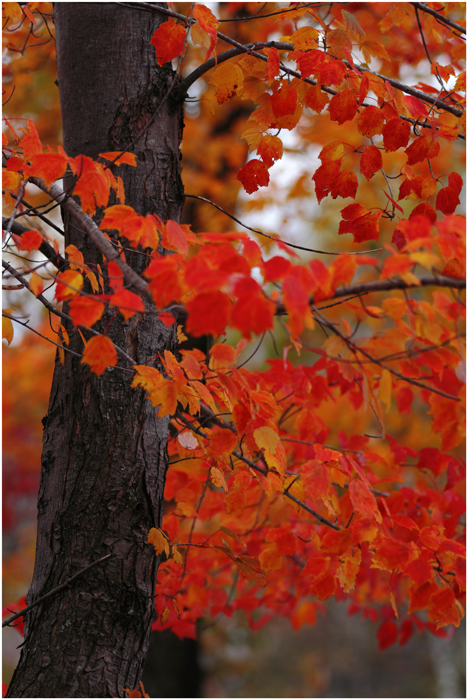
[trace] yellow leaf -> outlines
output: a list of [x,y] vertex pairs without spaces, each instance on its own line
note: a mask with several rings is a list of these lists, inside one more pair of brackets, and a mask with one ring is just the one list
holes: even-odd
[[29,283],[30,290],[33,292],[36,297],[43,292],[43,280],[36,272],[32,272],[32,274]]
[[218,104],[221,104],[231,98],[242,88],[244,80],[243,73],[239,66],[229,62],[225,62],[218,67],[214,72],[210,82],[215,85]]
[[274,454],[276,453],[276,449],[279,438],[278,434],[271,428],[267,426],[263,426],[253,431],[253,435],[256,443],[259,449],[265,449]]
[[160,528],[151,528],[148,535],[148,543],[153,545],[155,549],[156,555],[160,555],[164,550],[168,558],[170,553],[168,541],[166,536]]
[[168,620],[170,615],[170,611],[168,607],[166,606],[162,612],[160,616],[160,621],[162,625],[166,624]]
[[180,565],[183,563],[183,559],[181,554],[178,550],[176,545],[172,545],[172,555],[175,562],[175,563]]
[[384,369],[381,376],[379,388],[379,398],[382,403],[385,407],[386,411],[389,412],[391,408],[392,387],[392,383],[391,374],[387,369]]
[[[13,338],[14,332],[13,325],[11,319],[3,315],[2,320],[2,338],[6,339],[9,346]],[[4,312],[8,313],[12,313],[14,309],[5,309]]]
[[212,483],[217,487],[222,488],[227,494],[228,490],[228,487],[225,479],[223,474],[220,469],[216,467],[212,467],[210,473]]

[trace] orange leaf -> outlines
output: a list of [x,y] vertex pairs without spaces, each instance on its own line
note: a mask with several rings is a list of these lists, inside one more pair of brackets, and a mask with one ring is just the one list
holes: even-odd
[[[24,162],[31,160],[34,155],[42,153],[42,145],[38,134],[33,122],[28,118],[27,127],[27,134],[21,139],[20,144],[23,150]],[[22,129],[20,130],[24,131],[26,130]]]
[[221,104],[233,97],[242,87],[244,82],[244,76],[242,70],[237,64],[226,62],[220,65],[214,72],[210,80],[211,83],[215,85],[215,93],[218,104]]
[[109,161],[113,161],[117,158],[114,164],[119,166],[123,163],[136,167],[137,163],[136,162],[137,158],[136,154],[131,153],[127,152],[123,153],[120,151],[116,151],[112,152],[100,153],[99,156]]
[[210,37],[210,44],[204,60],[206,61],[212,54],[217,40],[217,33],[216,29],[219,25],[219,21],[211,11],[210,9],[203,5],[198,3],[194,6],[193,15],[203,30],[207,32]]
[[235,365],[236,361],[236,353],[233,347],[229,345],[221,343],[216,343],[210,350],[210,355],[209,368],[214,371],[226,370]]
[[156,528],[152,527],[148,534],[148,544],[153,544],[156,554],[156,555],[160,555],[164,551],[168,557],[169,555],[169,545],[167,537],[160,528]]
[[68,158],[58,153],[36,153],[31,160],[31,166],[28,170],[28,175],[40,178],[48,186],[63,176],[66,170],[68,162]]
[[38,249],[44,241],[43,237],[37,231],[29,230],[24,232],[20,235],[13,234],[16,246],[20,250],[24,250],[29,252],[32,250]]
[[91,328],[102,316],[105,306],[102,302],[93,297],[88,297],[78,296],[71,301],[70,304],[69,311],[75,325],[84,325]]
[[126,321],[138,312],[145,312],[144,304],[141,298],[136,294],[128,290],[121,288],[114,294],[109,297],[109,301],[110,305],[118,308]]
[[350,498],[354,508],[360,512],[364,517],[373,518],[380,524],[382,521],[382,516],[379,510],[374,496],[366,485],[361,480],[354,479],[349,486],[349,490]]
[[215,487],[222,488],[226,494],[228,491],[228,487],[225,479],[223,474],[219,468],[212,467],[210,471],[210,478]]
[[183,25],[176,23],[174,19],[170,18],[162,23],[154,33],[150,41],[151,44],[155,47],[158,65],[162,66],[176,57],[182,54],[184,47],[187,33]]
[[257,148],[257,153],[263,161],[267,167],[271,167],[275,161],[281,159],[283,154],[283,143],[277,136],[266,134],[261,140]]
[[95,336],[86,343],[81,362],[83,364],[88,364],[93,372],[99,376],[109,367],[116,366],[118,359],[115,347],[111,340],[106,336]]
[[78,272],[74,270],[67,270],[64,272],[59,274],[57,278],[57,285],[55,293],[55,297],[59,302],[71,299],[81,290],[84,281],[82,275]]
[[228,455],[235,449],[237,442],[237,434],[228,429],[220,429],[210,435],[210,442],[207,448],[207,454],[211,457],[217,457],[223,455]]

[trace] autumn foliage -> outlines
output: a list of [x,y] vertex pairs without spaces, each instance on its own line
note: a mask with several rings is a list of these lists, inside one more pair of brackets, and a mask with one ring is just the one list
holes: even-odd
[[[32,118],[14,122],[6,107],[4,135],[7,251],[17,254],[5,269],[9,284],[21,284],[49,307],[61,358],[67,350],[68,336],[59,313],[69,314],[82,341],[82,361],[96,374],[119,369],[120,347],[92,329],[108,306],[127,320],[151,306],[166,326],[176,325],[180,345],[189,337],[213,336],[210,350],[178,349],[135,365],[132,386],[172,423],[163,528],[147,533],[157,554],[166,553],[158,575],[155,629],[171,628],[179,636],[194,636],[196,619],[245,610],[255,631],[275,615],[286,615],[295,629],[313,623],[329,597],[347,601],[349,614],[361,613],[378,623],[377,636],[381,650],[426,628],[439,635],[462,620],[465,591],[464,502],[464,352],[465,222],[460,209],[463,168],[465,85],[462,4],[380,3],[315,4],[267,5],[266,18],[255,4],[220,4],[221,19],[233,18],[241,9],[252,22],[239,23],[235,42],[209,9],[197,3],[185,16],[171,9],[151,40],[159,63],[196,61],[205,82],[201,109],[214,113],[236,99],[251,110],[242,135],[251,155],[225,187],[241,187],[262,206],[262,189],[275,181],[274,167],[287,151],[310,151],[309,172],[288,185],[288,197],[313,199],[318,226],[329,231],[319,248],[276,231],[249,233],[239,228],[202,230],[151,215],[141,216],[126,204],[122,180],[109,163],[139,168],[134,153],[105,152],[95,161],[85,156],[69,157],[60,145],[51,148]],[[103,255],[103,264],[91,266],[74,245],[62,251],[39,224],[16,234],[11,224],[28,209],[20,200],[31,182],[53,202],[64,202],[63,190],[55,183],[67,173],[74,178],[73,193],[86,228]],[[30,27],[42,22],[39,3],[5,3],[8,49],[14,58]],[[67,259],[63,269],[33,265],[28,261],[44,243]],[[278,338],[262,369],[249,369],[247,358],[276,332]],[[146,251],[149,263],[138,281],[129,275],[128,257],[135,248]],[[18,312],[4,309],[4,336],[10,344]],[[188,92],[193,82],[191,72],[185,71],[177,90]],[[428,75],[415,85],[416,66],[426,59]],[[43,296],[44,288],[55,284],[53,303]],[[7,68],[14,82],[15,58]]]

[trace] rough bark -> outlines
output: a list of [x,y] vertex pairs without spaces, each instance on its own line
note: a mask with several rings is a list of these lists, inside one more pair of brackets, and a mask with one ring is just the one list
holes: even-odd
[[[119,358],[118,366],[97,377],[73,355],[66,353],[64,366],[57,360],[48,411],[44,423],[42,469],[38,505],[38,534],[34,575],[27,599],[28,605],[92,562],[112,552],[113,557],[84,574],[70,586],[38,605],[27,615],[24,647],[8,692],[8,697],[123,697],[122,688],[137,688],[148,648],[154,605],[154,594],[158,562],[147,540],[149,528],[161,525],[165,476],[167,467],[168,419],[160,419],[142,391],[130,388],[133,373],[130,364]],[[99,153],[125,148],[149,121],[175,78],[170,65],[159,68],[149,39],[164,17],[109,3],[56,3],[54,10],[56,29],[58,72],[65,152],[73,157],[81,153],[96,159]],[[138,157],[138,168],[123,165],[113,171],[124,178],[126,202],[142,214],[153,212],[164,219],[180,220],[183,192],[180,176],[179,149],[182,127],[182,106],[176,107],[168,100],[151,126],[131,149]],[[145,363],[174,344],[173,331],[163,326],[154,313],[135,316],[126,324],[120,315],[113,319],[105,332],[138,363]],[[83,233],[78,222],[65,217],[66,245],[74,244],[81,250],[88,265],[103,264],[99,253]],[[139,273],[148,263],[142,250],[127,252],[126,260]],[[70,329],[70,348],[76,352],[84,350],[80,334]],[[96,328],[103,331],[114,313],[109,311]]]

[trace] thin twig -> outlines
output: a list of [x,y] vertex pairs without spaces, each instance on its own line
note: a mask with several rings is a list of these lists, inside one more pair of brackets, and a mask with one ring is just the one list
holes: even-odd
[[116,553],[111,553],[93,562],[75,574],[69,579],[39,598],[34,602],[24,608],[19,612],[13,615],[2,622],[2,627],[8,626],[16,619],[23,616],[33,608],[42,602],[68,586],[87,571],[95,566],[112,557],[116,556]]

